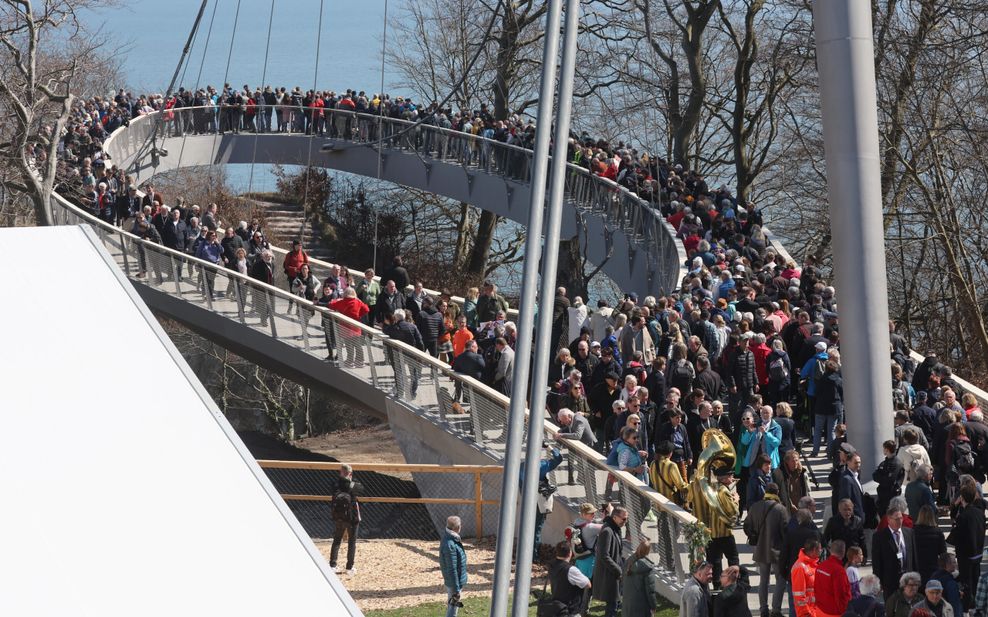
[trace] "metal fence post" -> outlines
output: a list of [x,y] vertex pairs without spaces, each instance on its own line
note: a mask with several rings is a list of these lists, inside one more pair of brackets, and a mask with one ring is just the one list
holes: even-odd
[[481,473],[478,470],[475,474],[475,517],[476,531],[475,535],[478,540],[483,537],[483,493]]
[[235,299],[237,303],[239,321],[244,325],[246,322],[245,310],[244,308],[245,302],[243,298],[243,291],[241,287],[241,281],[238,277],[234,277],[234,287]]
[[176,258],[170,254],[168,255],[171,266],[173,279],[174,281],[176,292],[181,298],[182,296],[181,286],[179,276],[180,269],[176,262]]
[[372,384],[375,388],[379,388],[376,363],[373,354],[373,347],[372,343],[373,339],[373,334],[369,334],[364,337],[363,332],[361,335],[364,339],[366,349],[367,361],[370,368],[371,378]]
[[477,403],[478,399],[473,391],[473,386],[470,382],[465,382],[463,388],[465,396],[469,396],[470,404],[470,412],[474,441],[480,446],[484,445],[483,425],[480,416],[480,412]]
[[128,253],[127,242],[126,236],[121,231],[120,233],[121,250],[123,259],[125,276],[130,277],[130,265]]

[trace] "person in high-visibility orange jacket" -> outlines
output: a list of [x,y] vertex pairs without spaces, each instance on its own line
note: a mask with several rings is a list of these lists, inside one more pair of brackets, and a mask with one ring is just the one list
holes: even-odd
[[791,571],[791,584],[796,617],[819,617],[815,594],[815,584],[816,572],[821,551],[821,546],[819,541],[815,539],[809,539],[800,551],[798,558]]

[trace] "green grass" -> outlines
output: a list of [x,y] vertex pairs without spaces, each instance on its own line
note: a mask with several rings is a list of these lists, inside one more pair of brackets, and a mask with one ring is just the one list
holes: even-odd
[[[415,606],[396,609],[365,611],[365,617],[441,617],[445,614],[446,606],[444,602],[431,602]],[[459,614],[464,617],[483,617],[490,614],[491,597],[468,597],[463,600],[464,605]],[[678,617],[679,607],[660,597],[655,616],[660,617]],[[604,608],[602,603],[593,600],[589,611],[585,617],[602,617]],[[536,601],[533,595],[529,608],[529,617],[536,617]]]

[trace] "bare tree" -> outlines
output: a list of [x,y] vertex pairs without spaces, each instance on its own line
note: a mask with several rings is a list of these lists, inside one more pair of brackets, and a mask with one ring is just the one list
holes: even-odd
[[0,7],[0,107],[6,111],[0,147],[0,156],[10,167],[10,174],[0,178],[7,190],[29,196],[37,224],[52,224],[48,198],[56,182],[58,142],[72,113],[76,82],[103,44],[101,35],[86,30],[80,20],[80,11],[98,4],[95,0],[2,0]]

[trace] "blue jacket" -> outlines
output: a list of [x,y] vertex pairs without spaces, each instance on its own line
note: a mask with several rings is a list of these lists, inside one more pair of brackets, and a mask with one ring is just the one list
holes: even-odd
[[441,541],[439,555],[440,566],[443,576],[445,586],[452,588],[455,593],[459,593],[467,583],[467,558],[459,535],[447,529],[445,534]]
[[[623,441],[617,446],[618,454],[618,468],[620,469],[621,459],[626,457],[625,464],[626,468],[638,467],[644,464],[638,451],[637,447]],[[629,472],[643,482],[647,483],[647,465],[646,470],[639,474],[635,474],[630,471]]]
[[[562,463],[563,459],[561,452],[558,448],[553,448],[551,452],[551,459],[540,459],[539,480],[540,482],[547,479],[548,474]],[[525,466],[525,462],[523,461],[520,468],[520,485],[524,485]]]
[[[768,455],[771,460],[772,469],[778,468],[780,464],[779,449],[782,439],[782,431],[780,426],[775,420],[771,420],[768,428],[761,438],[761,451]],[[746,431],[741,435],[740,440],[741,444],[747,446],[744,464],[750,466],[754,464],[754,460],[758,453],[758,450],[752,450],[751,446],[756,440],[757,430],[755,431]]]
[[223,253],[223,247],[219,244],[208,242],[204,242],[198,247],[196,257],[215,264],[220,264]]
[[803,379],[807,379],[807,396],[815,396],[816,390],[816,383],[813,376],[817,358],[826,362],[829,358],[827,351],[822,352],[818,352],[805,363],[800,372],[800,377]]

